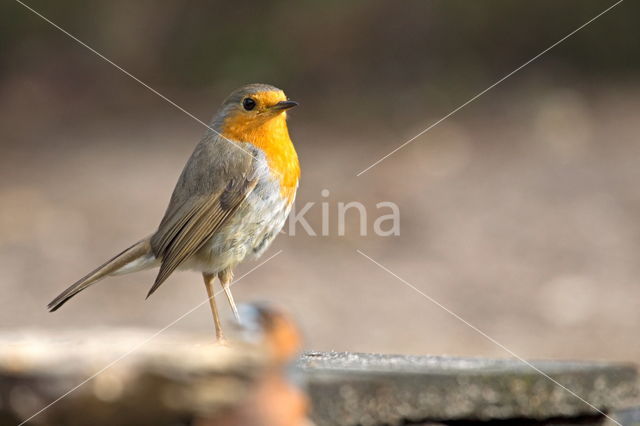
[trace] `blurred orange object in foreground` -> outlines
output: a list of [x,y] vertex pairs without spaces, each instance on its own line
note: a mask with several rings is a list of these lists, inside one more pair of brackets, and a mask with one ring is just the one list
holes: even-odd
[[241,318],[243,318],[243,340],[259,343],[265,347],[269,360],[263,374],[252,386],[247,398],[229,411],[213,418],[199,418],[194,422],[195,426],[300,426],[313,424],[307,419],[309,402],[302,390],[294,384],[295,378],[289,373],[301,348],[301,338],[298,328],[288,316],[277,310],[261,305],[242,305],[241,310]]

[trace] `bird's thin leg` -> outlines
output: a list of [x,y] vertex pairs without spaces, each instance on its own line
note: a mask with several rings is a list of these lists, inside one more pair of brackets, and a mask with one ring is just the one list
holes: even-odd
[[224,342],[225,340],[216,304],[213,285],[216,275],[212,274],[203,273],[203,277],[209,298],[209,301],[213,316],[215,325],[216,335],[218,342]]
[[229,268],[222,271],[218,274],[218,278],[219,278],[222,286],[227,298],[235,317],[238,322],[240,322],[240,319],[238,311],[230,289],[230,285],[233,278],[232,270]]

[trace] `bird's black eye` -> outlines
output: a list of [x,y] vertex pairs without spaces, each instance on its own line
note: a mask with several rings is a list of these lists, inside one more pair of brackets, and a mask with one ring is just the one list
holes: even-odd
[[247,97],[248,98],[244,98],[242,104],[245,110],[249,111],[250,110],[254,109],[256,105],[256,103],[254,99]]

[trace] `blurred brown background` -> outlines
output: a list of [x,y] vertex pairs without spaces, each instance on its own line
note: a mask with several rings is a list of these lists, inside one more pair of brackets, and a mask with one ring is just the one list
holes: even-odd
[[[628,0],[360,178],[355,174],[612,4],[613,1],[470,1],[458,0],[245,2],[199,1],[32,1],[28,4],[206,122],[230,90],[249,82],[269,82],[282,88],[303,106],[291,113],[290,126],[304,168],[297,206],[316,201],[307,218],[316,231],[321,228],[320,202],[330,202],[331,236],[281,235],[266,257],[280,249],[284,252],[233,287],[238,301],[267,300],[292,312],[302,324],[309,349],[494,356],[508,356],[502,350],[355,252],[363,251],[523,357],[639,360],[640,160],[639,4]],[[143,299],[154,277],[153,271],[110,279],[83,293],[53,315],[44,307],[59,291],[113,254],[156,228],[182,167],[204,128],[15,2],[0,3],[0,290],[0,326],[8,329],[118,326],[163,327],[207,297],[199,275],[191,272],[178,272],[148,302]],[[361,237],[353,214],[345,237],[337,236],[336,203],[361,200],[368,208],[370,231],[379,201],[394,201],[401,209],[400,237]],[[175,329],[214,330],[207,305],[175,324]],[[238,276],[257,264],[243,264]]]

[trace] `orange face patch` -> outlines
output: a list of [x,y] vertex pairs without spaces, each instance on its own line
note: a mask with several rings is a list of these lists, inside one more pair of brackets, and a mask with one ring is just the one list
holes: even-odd
[[279,179],[282,197],[292,202],[297,187],[300,171],[297,154],[289,136],[286,120],[286,112],[270,110],[270,107],[287,98],[282,91],[268,91],[250,95],[256,102],[255,110],[247,111],[240,109],[231,113],[225,118],[222,128],[222,134],[230,140],[250,143],[264,151],[272,173]]
[[287,99],[285,95],[282,91],[268,91],[257,93],[251,96],[257,103],[257,109],[264,109],[274,105],[282,101],[286,101]]

